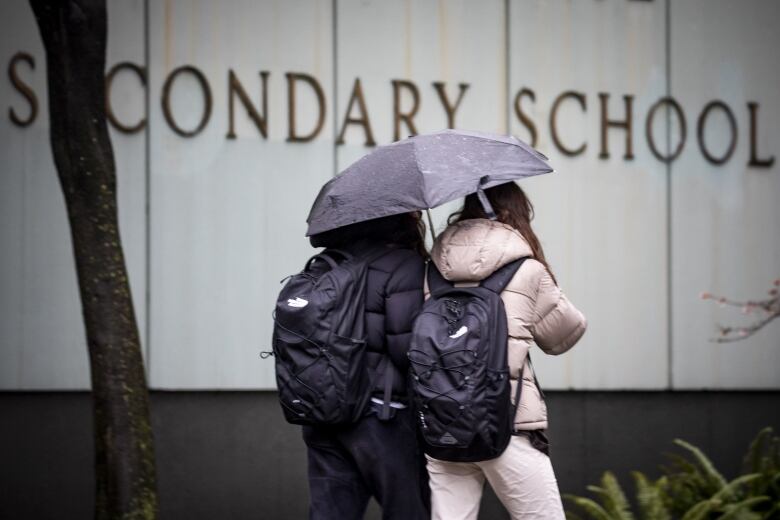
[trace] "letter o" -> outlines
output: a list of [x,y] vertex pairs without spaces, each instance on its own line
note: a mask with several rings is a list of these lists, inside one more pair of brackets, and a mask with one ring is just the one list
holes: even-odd
[[[663,97],[656,102],[651,108],[648,113],[645,124],[646,138],[651,151],[655,157],[664,162],[670,163],[677,158],[683,150],[687,136],[687,125],[683,110],[679,104],[672,97]],[[669,104],[676,113],[680,123],[681,134],[680,141],[674,151],[671,155],[664,156],[656,147],[652,132],[652,121],[657,110],[665,104]]]
[[[193,66],[185,65],[174,69],[169,75],[164,83],[162,95],[162,107],[164,116],[168,124],[174,132],[183,137],[191,137],[200,133],[209,121],[212,109],[212,97],[209,85],[203,73]],[[199,83],[203,92],[204,98],[204,112],[198,125],[192,130],[187,130],[183,129],[176,124],[171,111],[169,102],[170,92],[174,81],[181,73],[189,73],[193,75]]]
[[[729,160],[735,149],[737,141],[737,125],[735,117],[729,107],[723,102],[719,100],[715,100],[708,103],[703,110],[698,119],[697,128],[698,142],[705,159],[714,164],[722,164]],[[707,149],[704,140],[704,128],[708,117],[711,111],[716,108],[721,108],[728,118],[732,136],[731,141],[725,154],[721,158],[714,157]]]

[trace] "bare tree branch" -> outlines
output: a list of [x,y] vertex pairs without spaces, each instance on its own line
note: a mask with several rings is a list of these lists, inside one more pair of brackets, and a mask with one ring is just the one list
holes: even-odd
[[769,298],[761,300],[755,300],[741,301],[722,296],[717,296],[706,292],[701,294],[701,298],[705,300],[711,300],[722,306],[727,306],[741,308],[743,314],[752,315],[759,315],[752,323],[744,326],[730,326],[718,325],[720,335],[710,340],[719,343],[727,343],[743,340],[755,334],[780,315],[780,296],[778,296],[778,288],[780,284],[780,279],[776,279],[768,291]]

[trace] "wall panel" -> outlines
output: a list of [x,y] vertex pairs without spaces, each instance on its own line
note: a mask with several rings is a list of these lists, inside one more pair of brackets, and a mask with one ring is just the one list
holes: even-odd
[[[780,235],[777,224],[780,219],[780,161],[769,168],[750,167],[750,120],[747,101],[759,102],[755,147],[761,159],[780,153],[780,107],[777,95],[780,82],[780,61],[776,23],[780,16],[780,4],[769,0],[735,3],[724,1],[691,1],[671,4],[671,93],[685,108],[689,134],[683,154],[672,164],[672,288],[674,383],[675,388],[777,388],[780,384],[780,327],[774,322],[754,336],[736,343],[718,344],[708,340],[718,336],[718,325],[744,326],[761,318],[761,312],[744,315],[740,308],[724,307],[699,299],[699,294],[706,291],[740,300],[765,299],[772,280],[780,278]],[[736,119],[736,146],[732,157],[720,166],[705,161],[697,140],[697,121],[705,105],[714,99],[726,103]],[[722,156],[728,148],[732,133],[723,110],[714,110],[705,122],[704,142],[714,156]]]
[[[304,237],[307,211],[321,184],[333,174],[333,146],[330,98],[333,66],[331,1],[236,2],[230,10],[215,2],[176,0],[164,3],[150,2],[151,108],[151,275],[151,385],[156,388],[273,388],[273,361],[260,361],[258,352],[271,349],[271,315],[281,279],[299,269],[312,251]],[[174,133],[162,114],[163,83],[172,71],[183,64],[196,66],[207,80],[213,101],[212,115],[202,132],[187,139]],[[318,137],[309,143],[288,143],[288,104],[286,76],[287,72],[302,72],[317,78],[327,101],[326,123]],[[268,71],[267,139],[263,137],[236,99],[236,139],[228,139],[228,69],[233,70],[261,115],[261,71]],[[170,111],[181,128],[194,129],[203,114],[203,94],[193,74],[182,74],[171,86]],[[318,116],[315,92],[305,85],[299,85],[296,115],[301,134],[314,127]]]
[[[519,108],[536,126],[539,149],[549,157],[557,172],[521,182],[536,206],[535,226],[560,285],[589,320],[589,329],[580,344],[562,358],[550,358],[538,352],[535,358],[542,384],[552,388],[663,388],[667,383],[667,330],[666,249],[667,178],[664,165],[653,157],[645,142],[644,119],[649,107],[665,93],[665,2],[583,2],[514,0],[510,4],[510,80],[513,112],[516,94],[523,88],[532,90],[535,100],[523,95]],[[601,132],[600,93],[608,94],[608,119],[625,120],[624,95],[632,95],[633,159],[626,161],[625,129],[608,129],[608,158],[599,158]],[[560,143],[571,150],[586,145],[581,155],[567,156],[554,144],[549,120],[555,98],[569,90],[584,96],[585,110],[572,98],[561,103],[556,122]],[[510,130],[521,138],[531,140],[533,134],[514,112]],[[656,132],[660,143],[664,142],[663,132]]]
[[[25,62],[18,66],[19,76],[35,91],[40,111],[34,122],[26,128],[14,127],[5,112],[0,120],[0,155],[3,159],[0,196],[0,240],[3,244],[0,254],[0,321],[0,389],[83,389],[89,386],[88,359],[67,216],[50,149],[45,55],[32,12],[27,2],[11,1],[0,4],[0,59],[6,64],[17,51],[33,55],[36,67],[31,70]],[[144,294],[145,290],[145,145],[142,135],[126,136],[111,132],[117,166],[120,226],[138,321],[142,331],[145,326]],[[143,0],[109,2],[109,36],[107,59],[108,64],[126,60],[144,64],[143,22]],[[132,102],[128,101],[127,89],[134,84],[118,77],[114,99],[118,113],[135,112],[142,108],[143,92],[134,93]],[[28,106],[6,77],[0,83],[0,98],[21,117],[27,117]]]

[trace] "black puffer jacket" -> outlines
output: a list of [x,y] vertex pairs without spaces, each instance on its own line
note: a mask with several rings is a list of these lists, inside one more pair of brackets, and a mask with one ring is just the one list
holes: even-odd
[[[393,401],[407,403],[406,378],[408,366],[407,353],[410,345],[412,322],[423,303],[424,260],[419,254],[409,249],[395,248],[369,265],[366,298],[366,323],[368,338],[368,350],[367,361],[373,373],[379,365],[383,356],[389,356],[392,363],[387,365],[393,369]],[[384,383],[383,375],[377,374],[374,396],[382,398]]]
[[384,376],[375,372],[383,358],[389,356],[393,373],[393,401],[404,403],[408,401],[406,387],[406,375],[408,367],[407,353],[410,345],[412,322],[423,303],[424,258],[413,248],[422,248],[419,220],[411,214],[400,214],[357,223],[315,235],[310,237],[311,246],[346,250],[356,256],[365,255],[384,244],[388,252],[375,260],[369,266],[366,297],[366,321],[368,340],[367,362],[375,381],[374,395],[381,399],[384,393]]

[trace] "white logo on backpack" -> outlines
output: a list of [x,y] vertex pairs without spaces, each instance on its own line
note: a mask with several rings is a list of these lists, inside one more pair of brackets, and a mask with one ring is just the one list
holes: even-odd
[[287,301],[287,305],[291,307],[300,308],[302,308],[306,306],[309,302],[303,298],[297,297],[294,299],[288,299]]
[[454,339],[456,339],[464,335],[468,332],[468,328],[464,325],[459,328],[455,333],[449,336],[449,338]]

